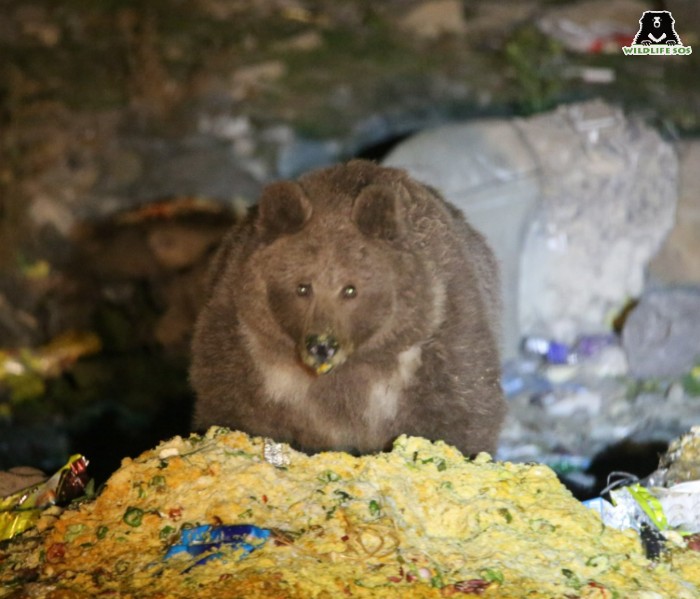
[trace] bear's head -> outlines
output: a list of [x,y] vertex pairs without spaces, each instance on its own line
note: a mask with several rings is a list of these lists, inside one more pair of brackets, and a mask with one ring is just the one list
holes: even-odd
[[[261,244],[254,257],[255,266],[264,281],[259,300],[267,303],[266,310],[282,333],[292,343],[300,362],[310,371],[318,375],[329,373],[350,358],[359,347],[364,348],[363,355],[380,345],[401,328],[396,326],[397,308],[402,293],[401,276],[411,277],[411,287],[422,282],[406,270],[415,269],[417,265],[407,265],[406,254],[395,249],[404,233],[404,206],[406,191],[400,186],[367,180],[355,181],[355,187],[332,180],[330,174],[327,179],[274,183],[264,190],[259,202],[256,228]],[[407,293],[418,294],[414,288]]]
[[633,43],[645,45],[676,45],[681,43],[674,27],[675,22],[670,11],[645,11],[639,21],[640,25],[639,31],[636,35]]

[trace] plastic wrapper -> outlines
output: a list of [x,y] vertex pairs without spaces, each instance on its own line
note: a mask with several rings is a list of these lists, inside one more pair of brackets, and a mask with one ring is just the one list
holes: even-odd
[[571,349],[566,344],[540,337],[526,337],[523,341],[523,352],[527,355],[539,356],[547,362],[551,364],[565,364],[572,363],[574,359]]
[[203,564],[213,559],[217,559],[223,556],[222,546],[239,551],[239,557],[243,557],[263,545],[272,534],[270,530],[251,525],[224,525],[216,526],[204,525],[182,530],[179,542],[171,546],[165,555],[165,559],[169,559],[175,556],[185,553],[193,557],[202,556],[189,566],[186,571],[193,567]]
[[[45,380],[58,376],[73,365],[76,361],[85,356],[97,353],[101,350],[101,341],[94,333],[70,331],[57,336],[48,343],[38,348],[22,348],[14,349],[0,348],[0,386],[8,389],[13,402],[36,398],[46,393]],[[0,406],[0,416],[7,416],[11,414],[12,402]]]
[[598,512],[606,525],[621,530],[632,528],[639,531],[642,525],[653,525],[659,528],[667,528],[667,522],[662,508],[655,497],[646,489],[635,483],[635,484],[610,491],[611,502],[599,497],[583,502],[586,506]]
[[10,350],[0,349],[0,381],[11,375],[21,375],[27,372],[35,372],[43,376],[55,376],[71,365],[81,357],[99,352],[101,348],[101,342],[94,333],[70,331],[60,335],[47,344],[35,350],[28,349]]
[[693,427],[690,432],[673,441],[665,455],[661,457],[659,469],[643,481],[610,490],[610,502],[600,497],[583,503],[597,511],[606,525],[619,529],[631,528],[638,531],[649,556],[655,559],[663,549],[665,539],[675,534],[688,537],[700,533],[700,427]]
[[618,344],[617,336],[610,334],[591,334],[589,335],[580,335],[572,345],[542,337],[530,336],[524,338],[522,344],[523,351],[526,355],[539,357],[547,363],[553,365],[571,365],[594,357],[601,353],[604,349]]
[[31,486],[0,499],[0,540],[9,539],[34,526],[46,508],[56,504],[61,505],[83,494],[88,479],[87,470],[88,461],[83,456],[76,454],[70,458],[64,466],[46,481]]
[[668,526],[689,533],[700,533],[700,480],[676,484],[668,488],[654,488],[653,491],[656,495],[666,517]]

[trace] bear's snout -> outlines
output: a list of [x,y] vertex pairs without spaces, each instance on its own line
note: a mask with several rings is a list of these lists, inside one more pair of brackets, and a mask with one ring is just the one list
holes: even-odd
[[657,28],[659,28],[661,25],[661,17],[659,16],[655,16],[653,22],[653,26]]
[[302,361],[317,374],[325,374],[342,362],[339,342],[333,335],[325,333],[323,334],[308,334],[305,339],[302,350]]

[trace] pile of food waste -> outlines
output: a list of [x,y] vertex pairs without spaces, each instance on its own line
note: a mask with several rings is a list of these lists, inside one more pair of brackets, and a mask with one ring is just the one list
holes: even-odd
[[[79,598],[116,594],[123,597],[373,597],[435,597],[480,595],[486,597],[657,597],[692,598],[700,595],[700,556],[693,536],[670,535],[656,556],[650,559],[637,529],[620,530],[604,523],[599,512],[579,503],[546,465],[494,462],[486,453],[469,460],[451,446],[414,437],[399,437],[390,452],[358,457],[341,452],[327,452],[309,456],[272,441],[217,427],[202,435],[172,438],[134,459],[126,458],[99,493],[70,503],[58,517],[49,509],[39,514],[32,526],[0,543],[0,597],[44,597]],[[6,506],[5,517],[14,513]]]

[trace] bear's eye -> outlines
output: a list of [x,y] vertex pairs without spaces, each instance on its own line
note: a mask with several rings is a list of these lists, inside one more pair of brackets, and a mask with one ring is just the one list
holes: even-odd
[[354,298],[357,296],[357,290],[355,286],[351,285],[348,285],[343,288],[341,293],[343,298],[349,299]]
[[303,297],[311,296],[312,288],[311,284],[307,283],[302,283],[297,286],[296,292],[298,296]]

